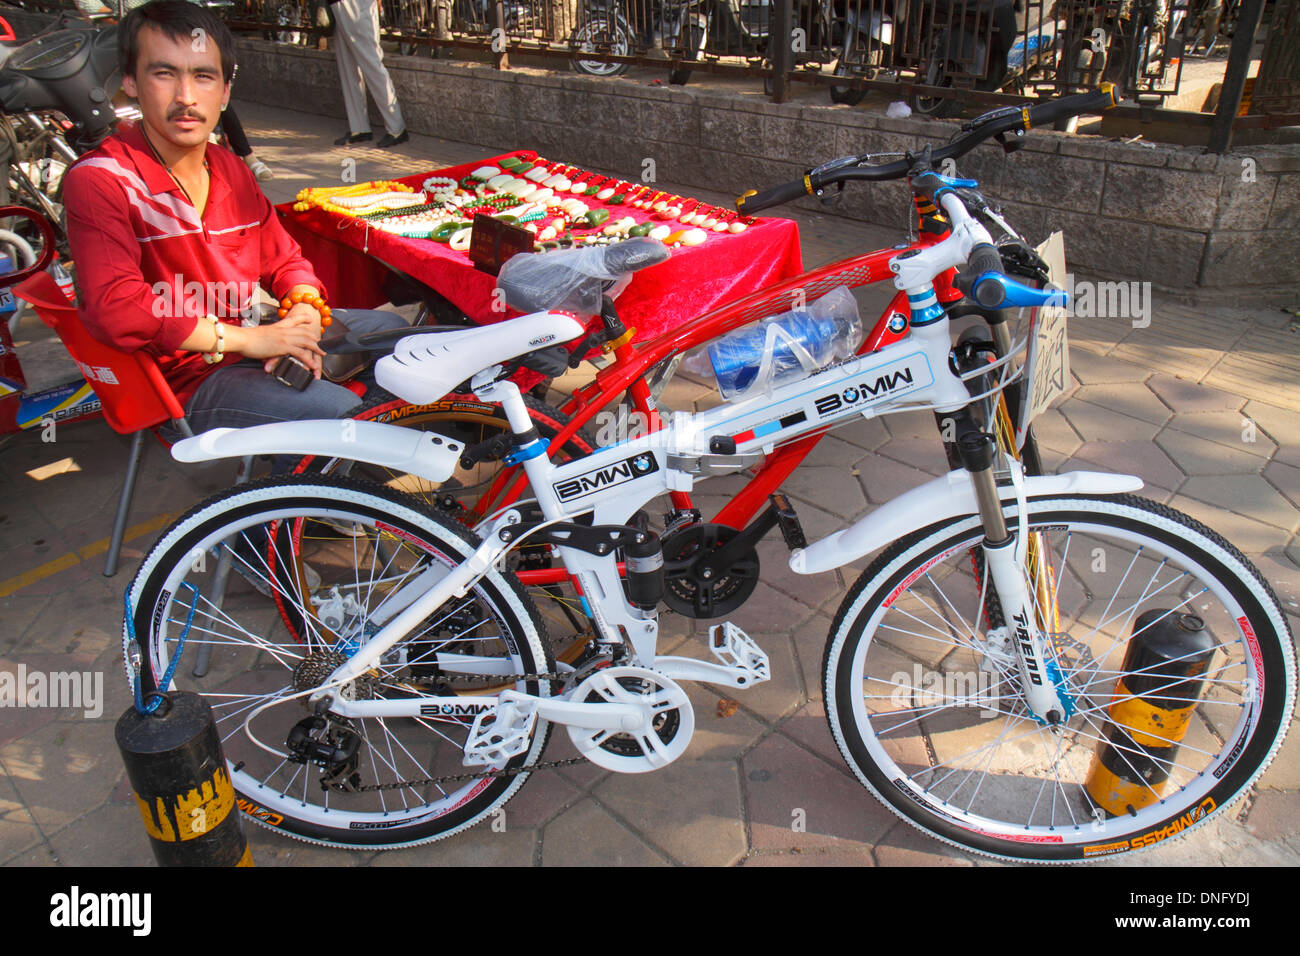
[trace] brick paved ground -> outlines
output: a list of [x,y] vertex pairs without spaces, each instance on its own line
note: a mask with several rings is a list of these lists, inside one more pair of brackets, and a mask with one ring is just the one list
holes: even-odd
[[[818,664],[831,618],[850,580],[841,573],[799,580],[784,568],[779,542],[765,542],[765,582],[734,617],[770,654],[774,680],[741,695],[734,715],[718,717],[718,691],[688,684],[698,723],[693,745],[681,761],[658,773],[629,778],[586,765],[538,774],[506,809],[504,833],[483,827],[434,846],[385,854],[352,854],[312,847],[248,826],[259,865],[521,865],[987,865],[913,832],[874,801],[848,773],[831,740],[822,709]],[[111,581],[99,574],[127,445],[124,439],[97,423],[61,429],[51,445],[34,432],[0,442],[0,548],[6,556],[0,584],[0,669],[93,670],[106,676],[106,704],[98,720],[59,710],[11,710],[0,717],[0,864],[148,864],[151,858],[112,738],[113,722],[129,702],[121,671],[118,631],[122,588],[166,518],[229,482],[228,465],[181,468],[152,447],[140,481],[123,568]],[[1147,494],[1207,521],[1256,560],[1296,624],[1300,621],[1300,390],[1295,382],[1300,341],[1286,314],[1267,302],[1216,307],[1183,305],[1157,295],[1149,328],[1117,320],[1077,320],[1072,326],[1074,388],[1039,424],[1051,469],[1097,468],[1136,473],[1149,482]],[[828,437],[786,485],[811,536],[820,536],[944,469],[927,413],[849,426]],[[305,114],[249,105],[240,109],[260,154],[282,174],[266,191],[278,202],[307,185],[336,179],[341,160],[357,158],[359,179],[469,160],[482,150],[420,136],[394,153],[331,148],[336,126]],[[1300,737],[1294,733],[1252,799],[1206,830],[1132,861],[1136,864],[1291,864],[1300,862],[1296,809],[1300,782]],[[897,231],[800,214],[807,266],[896,241]],[[32,321],[18,335],[28,369],[56,373],[61,353]],[[701,657],[700,629],[667,617],[665,645]],[[704,501],[721,504],[726,479],[705,487]],[[549,758],[570,756],[571,746],[557,734]],[[684,384],[677,401],[708,400]]]

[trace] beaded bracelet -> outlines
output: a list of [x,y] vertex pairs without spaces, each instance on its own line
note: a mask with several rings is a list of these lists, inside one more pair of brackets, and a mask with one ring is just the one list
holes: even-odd
[[215,347],[213,352],[203,354],[203,358],[206,364],[212,365],[220,363],[224,357],[224,335],[221,321],[215,316],[210,315],[206,317],[212,321],[215,340]]
[[431,176],[424,181],[422,185],[423,190],[427,192],[443,192],[449,190],[454,190],[457,186],[456,180],[446,177]]
[[280,306],[277,312],[279,318],[284,318],[294,305],[304,303],[310,305],[316,309],[320,316],[322,328],[327,328],[332,322],[330,308],[318,293],[297,291],[291,293],[280,300]]

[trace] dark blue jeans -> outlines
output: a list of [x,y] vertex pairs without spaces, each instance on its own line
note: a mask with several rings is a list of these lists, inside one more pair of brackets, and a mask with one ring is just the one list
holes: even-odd
[[[186,418],[195,434],[218,427],[236,428],[277,422],[346,417],[362,401],[353,391],[323,379],[312,381],[302,392],[283,385],[265,371],[262,360],[247,359],[208,375],[186,405]],[[394,313],[368,310],[336,310],[335,314],[353,331],[359,334],[406,327],[406,321]],[[275,460],[272,473],[286,472],[298,458],[285,456]],[[374,389],[373,363],[356,378]]]

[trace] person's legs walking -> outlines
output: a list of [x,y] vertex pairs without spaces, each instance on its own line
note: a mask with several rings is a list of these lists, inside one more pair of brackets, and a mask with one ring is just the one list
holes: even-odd
[[[364,87],[369,89],[383,116],[387,136],[380,140],[379,146],[387,146],[406,141],[405,125],[392,80],[384,66],[379,39],[378,8],[376,0],[340,0],[335,4],[336,32],[346,36],[349,51],[364,80]],[[364,92],[361,101],[364,109]]]
[[344,9],[357,0],[340,0],[335,5],[336,29],[334,37],[336,41],[336,56],[342,93],[349,126],[349,135],[336,141],[336,145],[344,145],[350,141],[355,142],[372,138],[365,94],[365,81],[354,51],[354,39],[345,26],[348,17]]

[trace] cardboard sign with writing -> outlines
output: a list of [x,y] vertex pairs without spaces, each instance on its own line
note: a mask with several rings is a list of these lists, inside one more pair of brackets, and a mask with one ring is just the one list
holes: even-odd
[[[1029,423],[1063,393],[1070,378],[1067,326],[1068,314],[1066,309],[1058,306],[1045,306],[1036,310],[1031,319],[1030,339],[1025,377],[1027,393],[1022,404],[1020,420],[1017,424],[1017,446],[1022,448]],[[1066,272],[1063,233],[1055,232],[1036,249],[1049,268],[1049,282],[1060,289]]]

